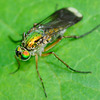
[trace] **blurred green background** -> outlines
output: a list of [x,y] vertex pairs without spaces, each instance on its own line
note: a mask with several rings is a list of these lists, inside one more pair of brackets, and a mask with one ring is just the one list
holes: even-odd
[[[36,23],[42,20],[55,11],[56,4],[58,4],[58,9],[65,7],[73,7],[79,10],[83,15],[84,16],[82,21],[75,25],[69,28],[65,34],[63,35],[79,35],[83,34],[87,32],[97,25],[100,24],[100,1],[98,0],[1,0],[0,3],[0,100],[43,100],[47,99],[45,98],[42,86],[37,74],[35,66],[35,60],[33,56],[29,61],[25,62],[21,61],[21,69],[16,73],[12,75],[8,74],[14,71],[17,67],[17,63],[14,57],[15,53],[15,49],[18,44],[14,44],[8,37],[9,35],[15,39],[16,40],[22,39],[21,38],[21,36],[23,32],[27,32],[33,25],[33,23]],[[48,51],[53,51],[63,60],[73,68],[79,70],[86,71],[90,71],[93,73],[91,74],[84,74],[74,73],[70,71],[59,61],[52,55],[51,55],[47,57],[39,57],[39,71],[43,79],[44,84],[48,95],[48,100],[99,100],[100,98],[100,28],[99,28],[92,33],[85,37],[84,38],[73,41],[69,39],[64,39],[52,49]]]

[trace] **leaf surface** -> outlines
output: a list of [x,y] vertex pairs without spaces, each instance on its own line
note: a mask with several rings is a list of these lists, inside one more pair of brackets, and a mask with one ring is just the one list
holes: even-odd
[[[100,24],[100,6],[99,8],[100,1],[98,0],[87,0],[85,1],[81,0],[77,1],[69,0],[46,0],[22,0],[18,1],[14,0],[9,0],[5,1],[1,0],[0,3],[0,58],[0,100],[43,100],[47,99],[45,98],[42,86],[37,74],[35,66],[35,59],[33,56],[29,61],[25,62],[21,61],[20,60],[21,66],[20,70],[16,73],[11,75],[9,73],[15,71],[18,65],[14,57],[15,53],[15,49],[19,43],[15,44],[8,38],[9,34],[14,40],[18,40],[21,39],[22,32],[26,32],[32,27],[33,23],[36,23],[42,20],[46,17],[51,14],[55,11],[56,4],[58,5],[58,9],[65,7],[73,7],[79,10],[83,15],[84,16],[82,21],[75,25],[69,28],[65,34],[63,35],[81,35],[95,27],[96,25]],[[53,48],[49,51],[54,51],[61,59],[72,67],[72,68],[83,71],[90,71],[93,73],[91,74],[84,74],[74,73],[70,71],[59,61],[52,55],[51,55],[47,57],[39,57],[39,61],[38,63],[39,67],[39,71],[43,80],[48,96],[48,100],[99,100],[100,96],[100,28],[94,31],[94,32],[83,38],[75,40],[68,39],[64,39]]]

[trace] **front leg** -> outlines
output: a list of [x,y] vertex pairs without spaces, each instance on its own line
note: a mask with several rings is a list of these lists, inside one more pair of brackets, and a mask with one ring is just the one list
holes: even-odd
[[7,37],[14,43],[17,43],[22,41],[22,39],[20,40],[15,40],[10,36]]
[[13,74],[17,72],[20,68],[20,63],[16,56],[15,55],[16,62],[17,60],[18,65],[17,69],[13,72],[9,73],[12,74]]
[[25,31],[22,36],[22,37],[23,38],[19,40],[15,40],[10,36],[7,37],[14,43],[22,42],[22,39],[24,40],[26,36]]
[[36,67],[37,73],[41,82],[44,92],[44,93],[47,99],[47,95],[44,85],[42,78],[40,75],[39,71],[38,70],[38,55],[36,53],[35,55]]
[[22,36],[23,41],[24,40],[26,36],[25,31]]

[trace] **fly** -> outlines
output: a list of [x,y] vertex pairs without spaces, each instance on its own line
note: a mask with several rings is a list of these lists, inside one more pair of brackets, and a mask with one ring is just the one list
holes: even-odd
[[[67,64],[62,60],[53,52],[45,53],[47,51],[53,47],[64,38],[72,38],[76,39],[81,38],[97,29],[100,25],[100,24],[98,25],[90,31],[80,36],[75,36],[77,35],[71,36],[63,36],[67,28],[77,23],[83,18],[81,13],[76,10],[75,8],[69,7],[67,8],[63,8],[59,10],[58,10],[42,21],[38,23],[34,24],[34,25],[27,33],[23,33],[23,39],[20,41],[21,43],[16,49],[15,52],[16,53],[15,57],[18,63],[18,67],[16,71],[12,72],[14,73],[18,71],[20,67],[20,63],[18,59],[25,61],[29,60],[31,56],[35,56],[36,66],[37,73],[41,82],[45,95],[47,98],[47,94],[44,85],[43,81],[38,70],[38,56],[47,56],[51,54],[52,54],[59,60],[69,69],[75,72],[82,73],[92,73],[89,71],[86,72],[82,71],[78,71],[74,69],[73,69]],[[47,43],[48,45],[49,43],[53,43],[52,44],[47,47]],[[11,40],[15,42],[19,42],[19,41],[14,41],[14,40],[10,38]]]

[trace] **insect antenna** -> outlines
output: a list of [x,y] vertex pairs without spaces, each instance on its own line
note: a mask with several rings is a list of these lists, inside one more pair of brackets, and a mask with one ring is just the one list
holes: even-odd
[[13,74],[17,72],[20,68],[20,63],[15,54],[15,59],[16,59],[18,64],[18,68],[13,72],[9,73],[12,74]]

